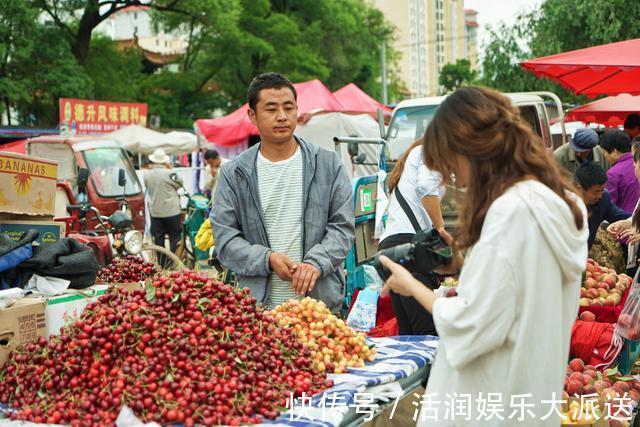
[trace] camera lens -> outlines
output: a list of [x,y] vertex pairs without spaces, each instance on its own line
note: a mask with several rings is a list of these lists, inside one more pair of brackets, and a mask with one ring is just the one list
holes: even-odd
[[389,278],[390,272],[381,263],[379,259],[379,255],[384,255],[393,261],[402,265],[405,265],[413,259],[414,244],[410,243],[406,243],[400,245],[385,249],[379,251],[375,258],[375,267],[381,279],[385,281]]

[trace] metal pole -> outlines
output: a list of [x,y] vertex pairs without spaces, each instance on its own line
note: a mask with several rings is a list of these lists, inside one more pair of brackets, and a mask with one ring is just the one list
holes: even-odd
[[381,72],[382,94],[382,102],[384,105],[388,105],[387,82],[387,75],[386,52],[386,45],[384,41],[382,41],[381,50]]

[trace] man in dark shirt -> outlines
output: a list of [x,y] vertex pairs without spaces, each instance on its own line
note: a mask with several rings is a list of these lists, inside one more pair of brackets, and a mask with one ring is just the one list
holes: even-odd
[[588,210],[589,219],[588,217],[589,232],[588,245],[590,249],[596,237],[597,230],[603,221],[611,223],[620,220],[628,218],[632,215],[626,212],[618,207],[612,202],[610,194],[605,188],[607,181],[607,175],[600,165],[591,162],[580,165],[576,171],[575,175],[575,179],[579,186],[582,198]]

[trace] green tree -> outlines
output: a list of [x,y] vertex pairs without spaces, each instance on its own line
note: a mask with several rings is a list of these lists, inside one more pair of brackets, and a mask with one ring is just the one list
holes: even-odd
[[440,71],[439,78],[439,85],[443,87],[446,93],[450,92],[461,86],[474,83],[477,77],[477,71],[472,69],[471,66],[470,61],[466,59],[457,59],[455,63],[448,63],[444,65]]
[[640,15],[640,3],[621,0],[546,0],[536,12],[520,14],[512,26],[501,25],[490,30],[490,38],[485,50],[482,66],[482,83],[503,91],[520,91],[547,90],[557,93],[563,100],[582,103],[586,101],[586,97],[578,96],[568,92],[559,85],[543,78],[536,78],[532,73],[524,71],[518,62],[531,58],[549,55],[587,47],[640,37],[640,28],[637,24],[637,19]]
[[50,125],[57,122],[56,114],[58,98],[68,96],[89,96],[92,91],[92,83],[82,68],[77,63],[71,54],[69,46],[56,28],[40,24],[37,19],[38,11],[21,2],[0,2],[0,93],[3,98],[5,109],[16,108],[20,113],[20,123],[26,125]]

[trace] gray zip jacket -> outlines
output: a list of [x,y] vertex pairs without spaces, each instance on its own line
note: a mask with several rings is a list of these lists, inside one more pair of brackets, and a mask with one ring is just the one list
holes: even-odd
[[[301,149],[304,167],[303,172],[303,262],[315,266],[320,272],[320,278],[308,296],[324,301],[333,312],[339,310],[345,290],[345,278],[341,266],[354,242],[354,210],[351,185],[345,170],[336,153],[306,142],[300,138],[296,137]],[[257,301],[264,301],[270,281],[271,272],[268,261],[271,251],[268,240],[259,195],[256,163],[260,143],[222,165],[219,174],[214,205],[210,216],[215,243],[220,262],[236,274],[238,279],[238,286],[248,288]]]

